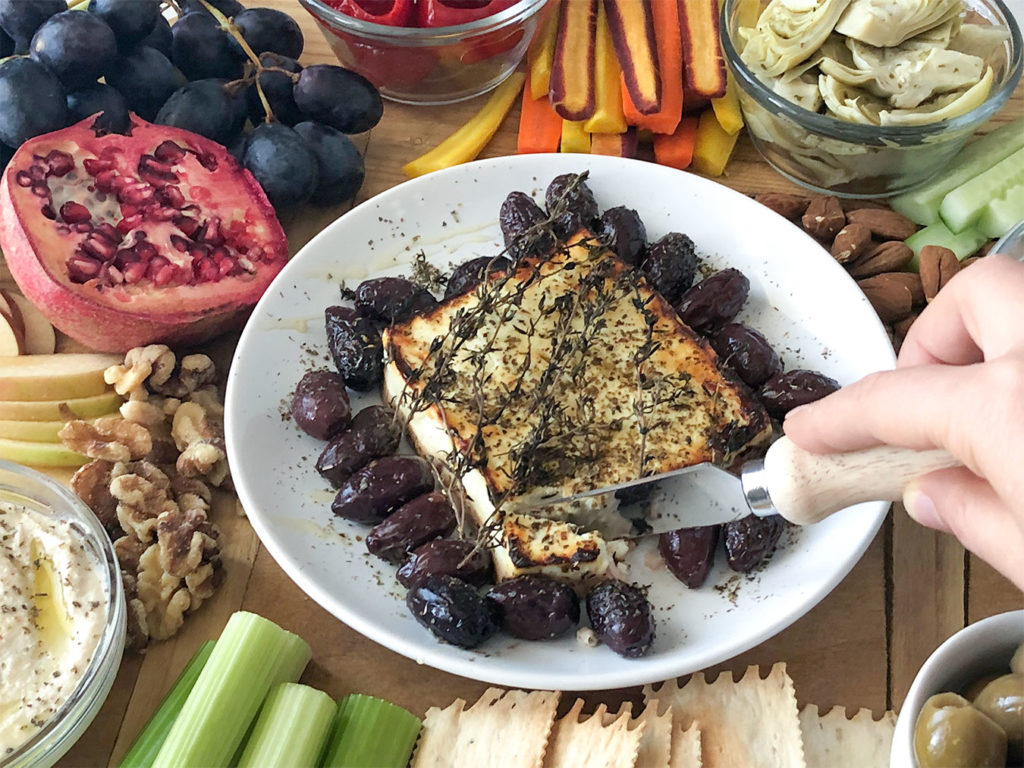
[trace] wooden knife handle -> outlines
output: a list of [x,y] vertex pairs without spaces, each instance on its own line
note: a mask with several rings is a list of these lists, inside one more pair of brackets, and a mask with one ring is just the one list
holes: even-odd
[[834,512],[865,501],[885,500],[892,501],[901,499],[905,488],[914,479],[934,471],[961,465],[960,461],[944,450],[918,451],[887,446],[840,454],[812,454],[798,447],[785,435],[770,447],[764,459],[764,481],[773,504],[781,515],[792,522],[803,525],[820,521]]

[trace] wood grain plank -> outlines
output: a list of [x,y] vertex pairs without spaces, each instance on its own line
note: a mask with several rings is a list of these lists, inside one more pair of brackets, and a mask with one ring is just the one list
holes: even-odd
[[1003,576],[979,557],[969,553],[968,588],[968,597],[967,601],[968,611],[967,622],[973,623],[987,617],[1000,613],[1024,608],[1024,594]]

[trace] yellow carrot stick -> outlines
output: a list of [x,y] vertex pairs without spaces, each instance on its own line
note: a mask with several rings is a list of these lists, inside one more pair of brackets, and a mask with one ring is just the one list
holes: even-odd
[[532,98],[537,99],[548,96],[550,76],[554,54],[555,41],[560,10],[560,3],[549,3],[544,12],[545,16],[541,27],[538,31],[528,51],[527,61],[530,72],[530,85]]
[[594,113],[584,121],[584,128],[591,133],[606,133],[617,134],[624,133],[628,127],[624,112],[620,84],[621,71],[608,24],[605,6],[601,3],[598,13],[596,37],[594,70],[595,108]]
[[435,148],[403,166],[403,172],[410,177],[415,177],[470,161],[475,159],[496,132],[510,109],[517,100],[525,80],[525,73],[514,72],[507,80],[496,88],[482,108],[465,124]]
[[563,120],[562,125],[561,143],[559,151],[563,153],[585,153],[589,154],[591,150],[591,138],[589,133],[585,129],[582,121],[571,121]]
[[711,104],[720,125],[730,135],[735,134],[743,127],[744,123],[740,107],[738,87],[731,72],[727,72],[727,88],[726,93],[723,97],[711,99]]
[[718,122],[713,109],[707,109],[700,116],[694,150],[692,169],[709,176],[720,176],[723,172],[730,157],[738,137],[738,133],[732,134],[727,133]]

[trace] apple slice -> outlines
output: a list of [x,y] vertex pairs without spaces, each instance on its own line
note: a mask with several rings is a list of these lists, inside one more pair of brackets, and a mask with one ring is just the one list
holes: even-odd
[[55,421],[36,421],[0,420],[0,439],[20,440],[47,443],[54,443],[61,442],[57,432],[67,423],[63,420]]
[[553,60],[549,81],[550,100],[555,110],[564,120],[576,122],[585,120],[593,115],[595,108],[595,93],[594,74],[598,5],[598,0],[574,0],[561,5]]
[[75,418],[88,419],[116,413],[123,402],[122,397],[112,391],[84,398],[61,400],[20,401],[0,401],[0,420],[19,421],[64,421]]
[[[684,65],[684,83],[685,89],[709,98],[719,98],[725,95],[727,87],[726,72],[720,43],[718,13],[719,9],[717,0],[679,0],[681,36]],[[688,105],[684,91],[684,107]]]
[[32,466],[57,467],[77,467],[89,462],[89,458],[68,449],[59,443],[50,443],[0,438],[0,458]]
[[56,347],[56,335],[53,327],[41,312],[24,297],[20,294],[0,289],[0,294],[6,297],[8,301],[19,309],[24,323],[24,341],[25,353],[30,355],[53,354]]
[[627,90],[633,105],[641,114],[647,115],[659,111],[661,104],[661,79],[657,58],[653,16],[648,0],[604,0],[610,31]]
[[108,388],[103,376],[105,368],[123,363],[122,355],[91,354],[67,354],[12,356],[0,357],[0,400],[8,401],[41,400],[56,400],[82,398],[105,393]]

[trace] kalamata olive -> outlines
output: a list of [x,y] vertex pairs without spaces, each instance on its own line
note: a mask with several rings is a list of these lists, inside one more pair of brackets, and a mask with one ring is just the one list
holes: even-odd
[[924,704],[916,722],[914,733],[914,747],[918,768],[1004,768],[1007,752],[1006,736],[1002,729],[987,716],[975,708],[965,698],[953,693],[941,693],[931,696]]
[[547,220],[547,213],[528,195],[519,191],[512,191],[501,204],[499,215],[499,224],[509,256],[516,260],[528,256],[542,256],[549,253],[554,246],[554,241],[550,233],[541,226]]
[[389,456],[372,461],[349,477],[341,487],[332,504],[332,510],[336,515],[358,522],[373,524],[379,523],[393,510],[410,500],[433,489],[434,475],[428,462],[419,456]]
[[350,423],[351,409],[344,379],[339,374],[328,371],[310,371],[303,375],[294,392],[291,408],[292,417],[298,426],[313,437],[325,440],[336,434]]
[[798,369],[779,374],[768,379],[757,393],[758,398],[772,417],[782,420],[787,413],[797,407],[820,399],[840,388],[837,381],[818,372]]
[[654,640],[655,628],[651,607],[644,593],[638,586],[618,580],[610,580],[597,585],[588,594],[586,600],[587,611],[592,628],[600,640],[616,653],[628,658],[636,658],[646,654]]
[[776,515],[761,517],[752,514],[737,521],[733,521],[725,524],[723,534],[727,563],[732,570],[739,572],[748,572],[761,562],[774,548],[780,538],[784,525],[780,516]]
[[511,266],[511,262],[503,257],[480,257],[468,261],[455,268],[446,285],[445,298],[463,294],[474,289],[484,280],[485,272],[490,275],[503,273]]
[[454,510],[442,491],[433,491],[414,498],[400,507],[372,529],[365,538],[367,549],[370,553],[396,564],[400,563],[410,551],[427,541],[447,535],[455,528],[456,519]]
[[341,306],[330,306],[325,312],[325,319],[328,345],[332,358],[348,387],[360,391],[367,391],[379,385],[382,374],[383,349],[380,335],[370,319],[362,316],[354,309]]
[[750,387],[757,388],[770,378],[782,373],[782,365],[779,356],[760,332],[741,323],[727,323],[710,336],[709,341],[723,362],[727,365]]
[[398,277],[383,277],[363,281],[357,287],[355,293],[355,306],[361,314],[383,323],[388,324],[409,320],[413,315],[428,312],[437,306],[437,300],[423,287],[406,279]]
[[556,176],[549,185],[545,194],[545,202],[548,214],[553,217],[552,227],[558,238],[567,238],[575,234],[581,228],[592,228],[599,215],[598,207],[592,192],[580,175],[571,173]]
[[622,206],[607,209],[600,217],[598,231],[601,241],[614,251],[625,262],[634,266],[640,263],[647,245],[646,228],[636,211]]
[[659,538],[659,552],[670,571],[689,588],[699,588],[705,581],[713,565],[715,551],[719,539],[721,526],[713,525],[674,530],[661,534]]
[[411,587],[405,602],[415,618],[441,640],[466,649],[477,647],[496,632],[497,628],[490,604],[470,584],[450,576],[430,576]]
[[492,559],[485,549],[477,547],[474,542],[463,539],[444,539],[429,541],[415,549],[398,571],[397,576],[400,583],[404,586],[409,587],[430,575],[449,575],[478,586],[492,582]]
[[733,319],[748,298],[750,282],[738,269],[729,268],[712,274],[686,291],[676,307],[682,321],[698,332],[707,333]]
[[315,464],[317,471],[335,487],[339,487],[352,473],[365,466],[373,459],[389,455],[397,449],[401,439],[401,426],[393,410],[385,405],[374,405],[363,409],[354,416],[350,425],[330,440]]
[[580,616],[579,598],[571,587],[547,576],[539,575],[523,575],[497,585],[487,593],[487,598],[494,603],[499,623],[503,630],[514,637],[530,640],[550,639],[563,635],[578,625]]
[[649,246],[641,267],[652,288],[657,291],[671,304],[676,304],[685,292],[692,286],[698,263],[693,241],[685,234],[670,232]]
[[993,720],[1006,734],[1011,756],[1019,756],[1024,742],[1024,673],[1011,673],[1000,676],[986,685],[973,701],[973,706]]

